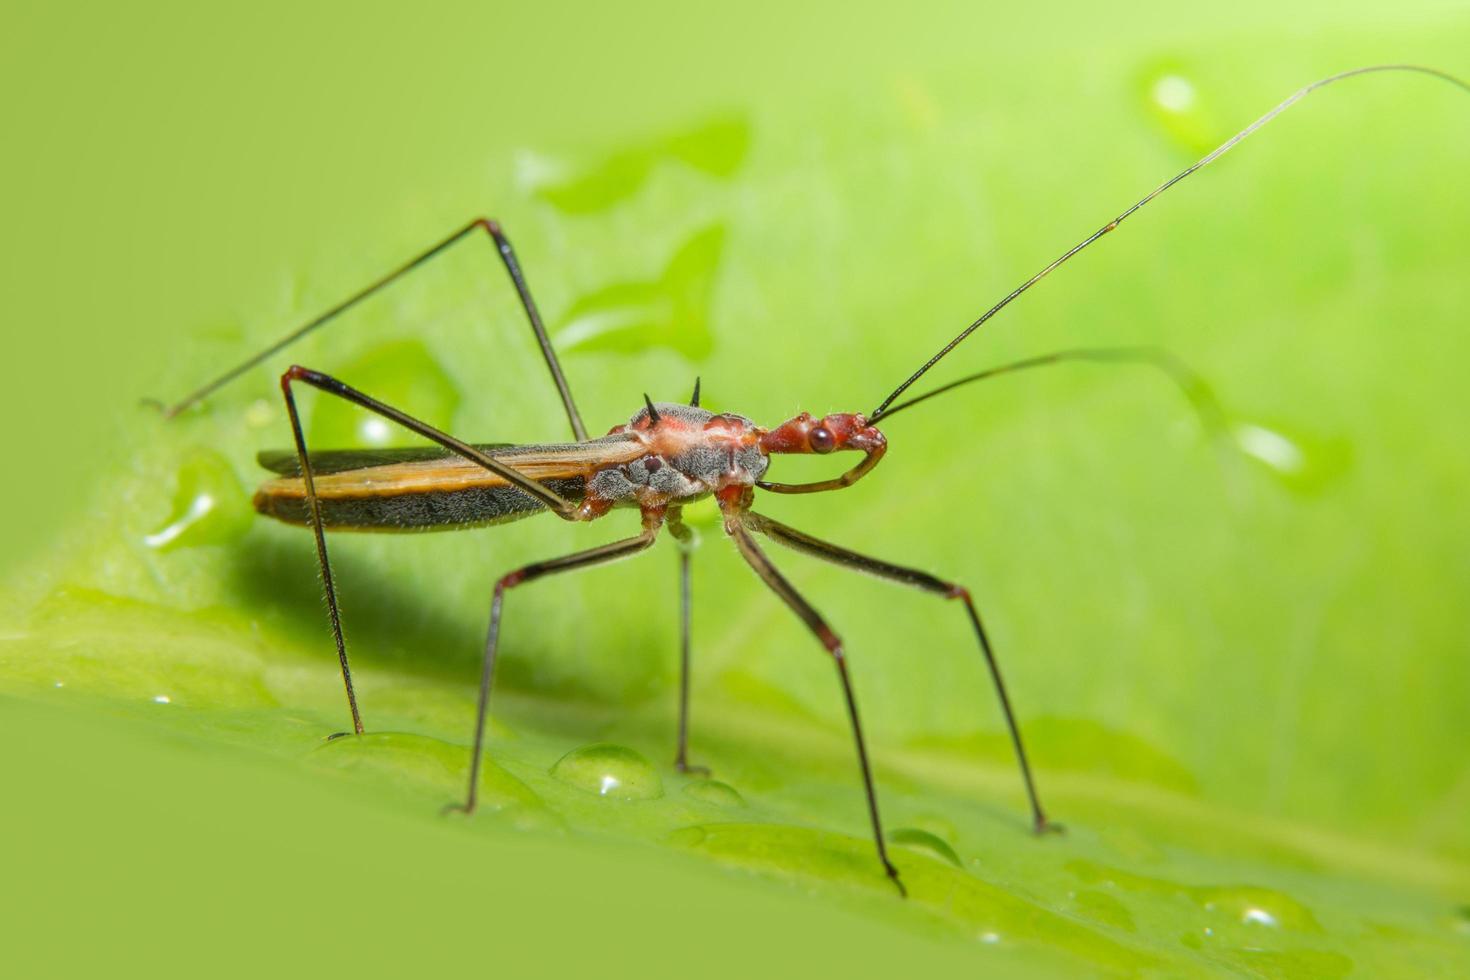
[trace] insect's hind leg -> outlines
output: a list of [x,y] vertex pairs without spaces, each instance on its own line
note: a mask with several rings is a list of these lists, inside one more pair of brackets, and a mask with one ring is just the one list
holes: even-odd
[[887,875],[904,898],[908,896],[897,869],[889,859],[881,823],[874,781],[842,641],[810,603],[791,586],[754,542],[739,516],[733,516],[726,511],[726,527],[742,556],[757,574],[802,620],[831,656],[837,668],[856,747],[877,854]]
[[1059,831],[1063,828],[1048,819],[1041,804],[1021,735],[998,663],[980,617],[968,589],[919,570],[874,559],[818,539],[759,514],[747,513],[742,516],[746,526],[773,539],[783,545],[811,556],[963,603],[988,667],[1018,761],[1031,810],[1034,831],[1039,834]]
[[485,728],[498,648],[504,593],[513,588],[549,575],[595,566],[631,556],[646,549],[653,544],[664,521],[664,511],[647,509],[643,514],[643,530],[639,535],[562,557],[529,564],[507,574],[497,581],[492,597],[490,617],[483,657],[473,745],[465,803],[452,804],[444,809],[472,813],[477,806],[480,769],[483,753]]
[[496,221],[481,217],[472,221],[397,268],[378,279],[317,317],[196,390],[165,410],[166,416],[171,418],[197,403],[245,372],[341,315],[359,303],[440,254],[465,237],[481,229],[490,236],[512,282],[562,402],[575,437],[579,441],[586,441],[587,434],[565,377],[510,241]]
[[675,766],[680,772],[707,776],[711,773],[707,767],[691,765],[688,761],[688,728],[690,693],[692,614],[692,554],[698,543],[697,534],[682,522],[682,508],[670,507],[667,517],[667,526],[679,545],[680,599],[680,671],[677,746]]
[[525,476],[481,451],[401,411],[376,400],[327,375],[298,366],[293,366],[281,376],[280,383],[292,431],[307,502],[307,516],[314,535],[320,571],[327,600],[330,620],[352,718],[355,733],[362,734],[364,730],[352,680],[341,620],[340,608],[330,563],[320,505],[305,439],[292,387],[294,382],[301,382],[374,412],[498,474],[523,491],[539,500],[560,517],[570,520],[577,517],[577,507],[541,483]]

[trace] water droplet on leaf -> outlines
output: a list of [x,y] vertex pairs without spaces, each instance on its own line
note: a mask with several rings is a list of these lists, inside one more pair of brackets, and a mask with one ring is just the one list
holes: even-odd
[[1140,76],[1140,86],[1144,104],[1150,116],[1171,142],[1192,157],[1202,156],[1219,143],[1221,138],[1200,86],[1189,69],[1174,60],[1156,63],[1143,71]]
[[745,801],[735,789],[726,783],[712,779],[698,779],[683,787],[685,795],[704,803],[725,808],[744,807]]
[[643,756],[626,747],[609,744],[595,744],[568,752],[550,770],[552,776],[568,785],[605,798],[619,800],[645,800],[663,796],[662,782],[656,770]]
[[1200,907],[1237,924],[1268,929],[1279,929],[1318,933],[1321,929],[1310,910],[1299,902],[1280,892],[1258,886],[1207,886],[1187,889],[1189,893]]
[[1243,454],[1259,463],[1280,482],[1294,492],[1309,494],[1320,492],[1348,470],[1351,462],[1350,446],[1345,440],[1318,438],[1290,431],[1281,426],[1270,426],[1249,422],[1237,422],[1232,429],[1233,440]]
[[163,551],[175,548],[228,543],[242,537],[251,526],[253,513],[245,503],[240,484],[229,462],[221,455],[209,450],[197,450],[187,458],[179,470],[177,486],[170,515],[166,523],[142,539],[147,546]]

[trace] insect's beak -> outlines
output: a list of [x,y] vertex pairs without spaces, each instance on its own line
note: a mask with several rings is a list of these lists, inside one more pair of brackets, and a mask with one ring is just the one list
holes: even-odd
[[852,416],[854,423],[853,430],[846,440],[844,448],[870,452],[878,449],[886,445],[886,439],[878,429],[866,424],[866,420],[862,415]]
[[867,424],[866,417],[861,414],[834,413],[821,420],[820,424],[834,435],[835,441],[834,450],[852,450],[870,453],[880,449],[886,445],[886,439],[879,430]]

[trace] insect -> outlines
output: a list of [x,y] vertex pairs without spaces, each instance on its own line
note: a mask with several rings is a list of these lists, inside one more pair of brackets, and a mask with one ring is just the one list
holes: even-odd
[[[1184,178],[1213,162],[1312,91],[1348,78],[1378,72],[1416,72],[1470,90],[1465,82],[1430,67],[1380,64],[1344,72],[1307,84],[1185,170],[1165,181],[1011,291],[932,355],[867,413],[837,412],[818,419],[805,412],[768,429],[743,416],[702,409],[698,380],[688,403],[656,403],[647,396],[628,422],[590,439],[511,242],[496,222],[479,218],[170,407],[169,417],[179,413],[462,240],[483,233],[490,238],[518,296],[566,413],[574,441],[531,445],[469,444],[320,371],[293,365],[279,379],[295,445],[291,451],[261,453],[260,462],[277,475],[259,488],[253,504],[264,516],[311,528],[354,732],[365,731],[351,675],[328,547],[328,530],[397,531],[496,525],[547,512],[572,523],[597,520],[620,508],[639,511],[641,531],[613,543],[526,565],[504,574],[495,584],[481,670],[468,788],[458,810],[474,811],[506,594],[531,581],[627,558],[649,548],[664,529],[680,543],[681,619],[681,675],[676,767],[687,771],[690,638],[690,531],[681,519],[684,505],[712,495],[721,509],[724,532],[756,575],[803,623],[834,664],[846,706],[878,861],[901,895],[905,886],[887,853],[877,794],[843,641],[824,616],[793,586],[767,554],[761,539],[954,602],[963,610],[988,669],[1018,762],[1036,833],[1056,829],[1043,808],[1000,668],[976,603],[964,585],[921,570],[864,555],[768,518],[753,509],[757,493],[817,494],[848,488],[875,470],[888,444],[878,422],[959,387],[1001,374],[1075,361],[1147,364],[1164,371],[1178,384],[1208,426],[1219,429],[1220,411],[1199,375],[1164,351],[1141,348],[1082,348],[1058,351],[987,369],[901,401],[915,383],[1004,307]],[[294,391],[303,384],[366,409],[431,442],[430,447],[315,452],[306,446]],[[829,479],[793,484],[766,479],[773,457],[788,454],[824,454],[861,453],[855,464]]]

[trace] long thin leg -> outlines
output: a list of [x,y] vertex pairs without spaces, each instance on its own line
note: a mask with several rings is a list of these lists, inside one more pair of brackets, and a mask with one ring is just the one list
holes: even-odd
[[860,721],[854,692],[849,675],[842,641],[810,603],[805,600],[775,568],[756,544],[744,526],[727,520],[726,527],[744,558],[762,579],[803,621],[833,658],[837,668],[855,741],[877,853],[886,873],[903,896],[908,895],[896,868],[889,859],[882,829],[873,777]]
[[[281,383],[289,404],[293,404],[288,386],[294,381],[299,381],[341,398],[397,423],[417,434],[495,473],[548,506],[556,515],[569,520],[577,519],[578,506],[563,498],[542,483],[524,475],[485,452],[403,412],[371,397],[326,374],[293,364],[282,376]],[[303,473],[309,472],[308,460],[302,454],[301,465]],[[298,454],[305,453],[302,441],[298,438]]]
[[570,519],[576,517],[577,507],[540,483],[527,477],[480,451],[398,410],[384,404],[326,375],[294,365],[282,375],[280,383],[290,422],[307,498],[309,521],[314,533],[320,572],[327,600],[330,619],[355,732],[360,735],[364,730],[352,680],[341,620],[340,608],[330,564],[324,529],[308,452],[292,386],[293,382],[300,381],[377,413],[503,476],[515,485],[545,503],[558,515]]
[[484,218],[477,218],[427,250],[359,291],[322,314],[188,395],[165,411],[170,418],[202,400],[237,377],[338,316],[407,273],[427,262],[479,228],[489,234],[512,281],[562,401],[576,440],[585,441],[587,435],[566,380],[511,244],[496,221]]
[[310,524],[314,534],[320,574],[327,600],[329,616],[355,733],[361,735],[364,729],[352,679],[342,626],[339,604],[333,579],[314,481],[304,436],[288,374],[282,377],[281,385],[305,486]]
[[688,726],[690,694],[692,616],[692,552],[697,543],[697,535],[681,521],[682,509],[670,507],[666,525],[679,543],[680,563],[680,672],[677,747],[675,766],[681,772],[709,775],[707,767],[690,765],[688,761]]
[[1060,826],[1049,822],[1041,805],[1019,729],[997,661],[977,610],[967,589],[919,570],[874,559],[818,539],[761,515],[748,512],[741,516],[746,526],[772,538],[781,544],[814,557],[951,599],[957,599],[963,602],[989,669],[1019,764],[1032,812],[1034,830],[1038,833],[1059,830]]
[[526,565],[504,576],[497,582],[493,593],[490,618],[483,658],[475,731],[466,798],[464,804],[455,804],[448,808],[472,814],[477,804],[479,777],[484,744],[484,733],[498,647],[504,593],[510,589],[548,575],[594,566],[625,558],[644,550],[654,543],[663,519],[662,511],[644,511],[644,530],[637,536],[562,557]]

